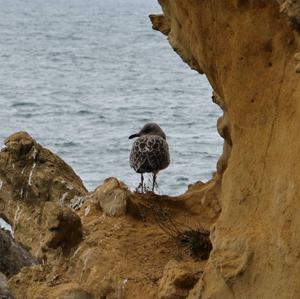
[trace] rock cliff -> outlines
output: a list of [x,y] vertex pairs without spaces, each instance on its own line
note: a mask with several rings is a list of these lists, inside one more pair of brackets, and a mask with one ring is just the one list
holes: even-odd
[[[109,178],[93,192],[87,192],[80,179],[67,164],[54,154],[43,147],[26,132],[18,132],[7,138],[0,154],[0,172],[1,184],[0,193],[1,215],[12,226],[15,239],[23,244],[33,257],[34,262],[22,264],[9,276],[8,286],[4,276],[0,283],[2,293],[9,294],[16,299],[65,298],[175,298],[185,298],[201,276],[211,247],[207,231],[215,221],[220,211],[217,196],[217,183],[213,180],[207,184],[199,183],[192,185],[184,195],[177,197],[160,196],[150,193],[142,194],[130,192],[126,185],[114,178]],[[10,263],[0,269],[5,275],[11,265]],[[10,251],[5,253],[8,258]]]
[[[61,246],[65,248],[80,240],[81,236],[81,223],[79,217],[70,209],[66,208],[67,203],[75,197],[84,196],[87,192],[80,179],[68,165],[58,157],[40,145],[27,132],[18,132],[5,140],[5,146],[0,153],[0,213],[3,214],[13,228],[15,237],[26,246],[30,248],[32,253],[37,256],[47,247],[52,247]],[[65,230],[69,230],[68,240],[60,239],[60,233]]]
[[238,0],[232,1],[159,0],[163,10],[163,15],[151,15],[153,28],[160,31],[167,36],[172,47],[192,69],[206,75],[214,91],[213,100],[223,109],[224,115],[218,120],[218,129],[224,140],[224,152],[218,164],[218,171],[221,184],[219,199],[222,211],[212,230],[213,250],[200,280],[190,293],[188,298],[300,298],[300,285],[297,278],[300,274],[300,265],[299,252],[300,238],[298,233],[299,221],[299,194],[298,179],[300,175],[298,163],[300,152],[300,143],[297,137],[300,129],[299,112],[300,80],[299,36],[300,4],[299,0],[291,1]]

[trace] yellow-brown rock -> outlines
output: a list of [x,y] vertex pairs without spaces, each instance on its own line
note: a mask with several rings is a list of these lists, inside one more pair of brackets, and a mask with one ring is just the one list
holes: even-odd
[[[65,250],[64,245],[69,244],[68,233],[59,234],[55,228],[64,226],[63,222],[58,221],[60,212],[56,212],[57,204],[50,202],[45,205],[45,225],[40,226],[42,230],[48,227],[48,232],[43,240],[48,240],[47,246],[42,246],[41,258],[43,263],[37,266],[22,269],[20,273],[10,278],[9,283],[12,294],[16,299],[27,299],[78,298],[82,299],[99,298],[157,298],[165,266],[170,260],[180,260],[179,266],[174,268],[175,280],[166,273],[165,286],[161,288],[161,295],[173,282],[175,287],[172,291],[173,295],[186,294],[196,281],[205,265],[205,261],[194,260],[189,252],[167,233],[160,229],[161,225],[167,228],[170,223],[168,214],[179,231],[191,227],[197,227],[202,224],[202,220],[197,217],[209,209],[215,218],[217,208],[212,209],[213,203],[208,204],[204,201],[198,209],[196,205],[196,199],[189,198],[193,189],[194,193],[197,186],[191,186],[190,191],[183,197],[158,196],[151,193],[141,194],[130,192],[126,186],[115,178],[109,178],[93,192],[77,199],[79,203],[74,205],[82,224],[83,239],[71,249]],[[104,199],[107,204],[116,197],[120,197],[122,206],[117,218],[115,213],[106,212],[101,203]],[[203,226],[208,227],[215,221],[206,215],[203,219]],[[205,183],[200,186],[205,189]]]
[[71,209],[66,207],[62,208],[56,203],[50,202],[46,202],[44,206],[44,212],[42,222],[43,225],[46,229],[46,233],[42,250],[49,248],[55,249],[59,247],[63,250],[66,251],[77,245],[82,239],[82,227],[80,218]]
[[64,230],[60,224],[56,226],[44,220],[48,217],[50,205],[56,205],[52,210],[56,212],[57,216],[51,216],[57,218],[58,222],[68,223],[74,230],[73,234],[78,237],[81,233],[80,223],[80,219],[68,206],[69,201],[75,197],[86,195],[87,191],[83,185],[81,180],[74,172],[63,160],[40,145],[27,132],[19,132],[12,135],[5,140],[5,146],[0,153],[0,206],[1,212],[13,228],[15,238],[22,243],[31,249],[32,253],[37,256],[42,248],[45,244],[54,244],[49,241],[49,234],[53,234],[56,228],[56,235],[61,229],[66,233],[70,233]]
[[160,18],[161,29],[156,23],[154,27],[166,34],[165,27],[169,26],[168,40],[175,50],[191,67],[206,75],[214,91],[213,99],[224,110],[224,117],[218,121],[219,133],[225,138],[224,152],[218,164],[218,172],[215,177],[220,181],[219,201],[222,210],[213,230],[212,238],[213,250],[202,277],[191,292],[188,298],[267,298],[300,298],[300,285],[297,280],[300,275],[300,263],[299,256],[300,238],[297,233],[299,226],[299,185],[300,175],[298,163],[300,159],[300,142],[298,136],[300,129],[300,117],[299,100],[300,94],[299,73],[299,1],[287,1],[241,0],[231,1],[159,0],[164,13]]
[[90,195],[89,200],[90,203],[97,206],[101,208],[104,214],[110,216],[121,216],[126,214],[127,204],[128,200],[130,200],[131,194],[126,185],[119,181],[115,178],[109,178],[104,181],[104,183],[100,186]]
[[202,272],[198,264],[192,263],[180,263],[175,260],[170,260],[165,267],[163,275],[161,279],[158,291],[158,299],[183,299],[187,297],[189,293],[190,289],[192,289],[201,276]]
[[6,277],[5,276],[5,275],[0,272],[0,298],[7,299],[12,299],[9,289]]
[[290,25],[299,32],[300,32],[300,2],[297,0],[277,0],[278,3],[280,3],[280,11],[285,14],[287,15]]

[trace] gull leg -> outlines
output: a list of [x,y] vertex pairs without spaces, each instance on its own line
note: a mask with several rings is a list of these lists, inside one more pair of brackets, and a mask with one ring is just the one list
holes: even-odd
[[141,192],[144,193],[144,180],[143,173],[141,173]]
[[142,172],[141,175],[141,181],[138,186],[136,190],[137,192],[140,188],[142,194],[143,192],[144,194],[144,178]]
[[154,189],[156,185],[156,175],[157,174],[153,173],[153,179],[152,192],[154,192]]

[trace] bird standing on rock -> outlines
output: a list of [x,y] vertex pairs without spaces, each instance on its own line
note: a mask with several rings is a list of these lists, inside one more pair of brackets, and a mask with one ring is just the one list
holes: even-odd
[[138,188],[141,187],[141,191],[144,192],[144,180],[143,173],[153,173],[153,179],[152,190],[153,192],[155,187],[156,181],[156,177],[159,171],[167,168],[170,163],[169,149],[166,140],[166,136],[162,129],[155,123],[148,123],[137,133],[129,136],[129,140],[130,139],[137,137],[139,138],[133,143],[132,149],[130,155],[130,165],[136,172],[141,174],[141,182]]

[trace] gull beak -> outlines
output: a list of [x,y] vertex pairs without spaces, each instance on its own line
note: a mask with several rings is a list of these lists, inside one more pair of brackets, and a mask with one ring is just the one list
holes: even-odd
[[136,134],[130,135],[129,138],[130,139],[138,137],[140,137],[140,133],[138,133]]

